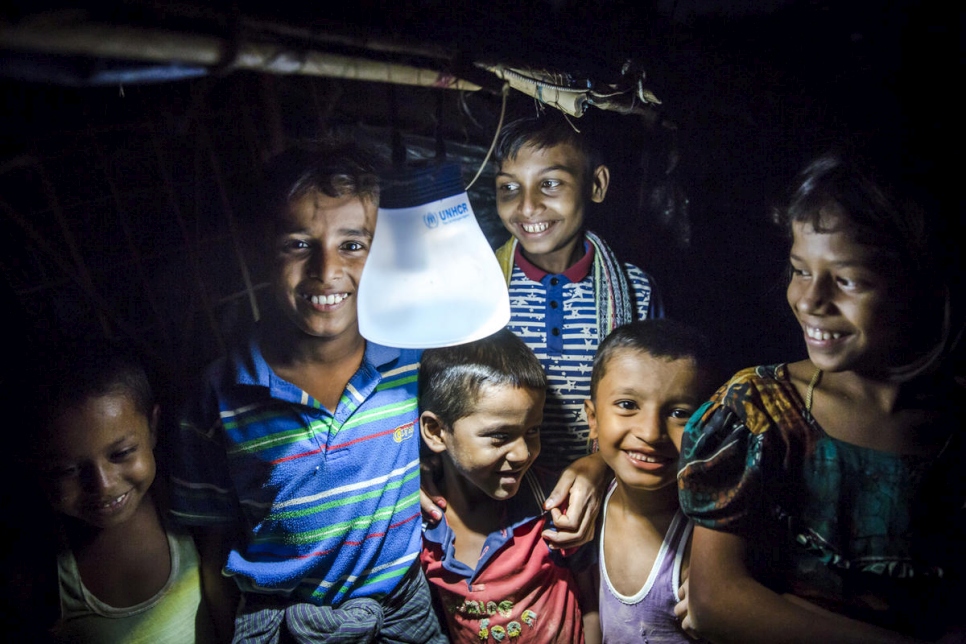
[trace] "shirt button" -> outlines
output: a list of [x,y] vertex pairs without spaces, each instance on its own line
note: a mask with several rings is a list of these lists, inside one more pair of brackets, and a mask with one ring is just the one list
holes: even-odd
[[559,328],[552,328],[551,332],[553,336],[558,336],[560,335],[560,331]]
[[553,309],[557,309],[558,307],[558,303],[555,301],[551,301],[550,303],[550,307]]
[[555,277],[553,277],[552,279],[551,277],[550,284],[553,286],[555,286],[559,284],[559,279]]

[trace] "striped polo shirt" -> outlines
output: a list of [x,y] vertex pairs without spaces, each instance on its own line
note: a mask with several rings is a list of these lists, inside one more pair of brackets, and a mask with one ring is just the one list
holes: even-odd
[[379,598],[391,592],[416,559],[420,548],[419,441],[416,400],[419,351],[394,349],[367,342],[362,365],[348,383],[334,413],[271,370],[253,339],[247,347],[213,363],[206,372],[204,394],[183,417],[174,445],[172,514],[180,523],[196,526],[236,524],[248,535],[245,543],[232,547],[223,573],[234,577],[242,591],[277,594],[331,607],[356,596]]
[[[527,261],[517,245],[509,287],[512,317],[507,327],[532,349],[544,367],[549,383],[541,432],[542,449],[537,463],[558,473],[576,459],[589,453],[589,430],[583,408],[585,399],[589,398],[593,358],[603,337],[597,326],[596,289],[592,269],[595,249],[585,241],[585,255],[563,274],[549,274]],[[652,279],[635,265],[624,264],[633,299],[637,320],[663,316],[657,303],[652,304]]]

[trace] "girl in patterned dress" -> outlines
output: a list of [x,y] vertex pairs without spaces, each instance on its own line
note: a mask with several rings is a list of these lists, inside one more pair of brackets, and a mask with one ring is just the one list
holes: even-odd
[[865,642],[962,641],[963,545],[966,541],[966,478],[962,473],[966,451],[962,428],[964,391],[952,374],[950,355],[958,337],[949,272],[942,270],[929,222],[921,209],[892,198],[859,167],[840,156],[826,155],[811,163],[803,173],[783,218],[792,233],[788,302],[801,328],[809,358],[798,362],[747,369],[734,376],[692,418],[685,431],[679,480],[682,508],[695,522],[690,576],[689,615],[697,631],[715,642]]

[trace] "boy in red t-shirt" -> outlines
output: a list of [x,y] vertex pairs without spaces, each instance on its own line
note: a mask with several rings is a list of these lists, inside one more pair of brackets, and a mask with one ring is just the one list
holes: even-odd
[[540,451],[540,429],[547,377],[533,352],[510,331],[502,330],[486,339],[454,347],[424,351],[419,375],[420,426],[424,445],[442,461],[435,483],[449,504],[441,522],[424,531],[421,560],[434,595],[440,619],[447,625],[451,642],[499,642],[507,638],[530,642],[600,642],[592,550],[588,545],[570,557],[550,548],[541,535],[551,520],[543,502],[557,479],[530,468]]

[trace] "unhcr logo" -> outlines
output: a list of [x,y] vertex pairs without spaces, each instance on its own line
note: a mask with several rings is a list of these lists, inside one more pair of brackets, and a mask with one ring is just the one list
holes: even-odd
[[435,228],[441,223],[445,224],[460,220],[469,215],[471,211],[468,203],[464,201],[451,207],[434,212],[427,213],[423,217],[426,226],[430,228]]

